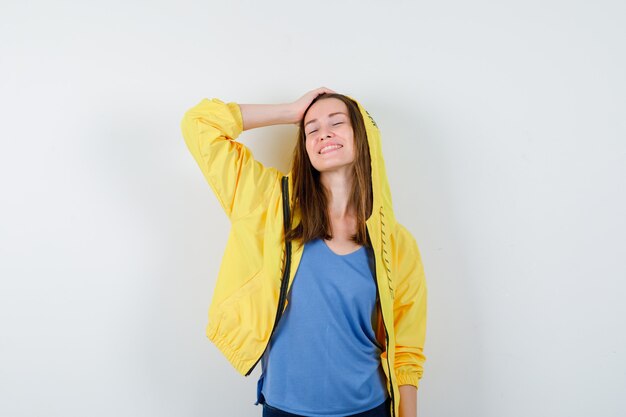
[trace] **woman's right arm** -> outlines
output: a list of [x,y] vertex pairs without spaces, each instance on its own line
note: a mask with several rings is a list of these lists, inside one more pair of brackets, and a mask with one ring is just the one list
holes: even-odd
[[280,124],[293,124],[299,122],[299,120],[292,107],[290,104],[239,104],[243,119],[243,131],[255,128],[263,127]]
[[205,98],[186,112],[181,122],[181,129],[186,145],[212,189],[228,218],[233,222],[244,217],[265,201],[266,196],[278,185],[283,174],[274,167],[267,167],[255,159],[250,149],[242,143],[236,140],[243,130],[242,112],[237,102],[225,102],[216,98],[209,99]]
[[295,102],[286,104],[239,104],[235,102],[225,102],[216,98],[202,100],[186,112],[181,123],[181,129],[186,144],[229,219],[234,221],[245,216],[261,204],[274,187],[279,185],[283,173],[273,167],[267,167],[254,158],[250,149],[236,140],[243,130],[283,123],[298,123],[309,104],[319,94],[332,91],[325,88],[321,88],[309,92]]
[[308,92],[299,99],[291,103],[281,104],[239,104],[243,118],[243,130],[280,124],[298,124],[303,116],[304,112],[314,98],[323,93],[334,93],[334,91],[325,87],[321,87]]

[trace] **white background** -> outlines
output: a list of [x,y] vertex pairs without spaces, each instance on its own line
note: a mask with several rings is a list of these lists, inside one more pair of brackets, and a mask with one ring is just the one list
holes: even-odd
[[[622,1],[441,1],[437,2],[297,1],[120,1],[92,2],[76,1],[3,1],[0,5],[0,416],[261,416],[261,406],[253,406],[260,366],[247,378],[241,377],[204,335],[208,308],[230,225],[186,147],[179,126],[184,113],[205,97],[245,103],[289,102],[322,85],[356,97],[380,125],[396,216],[418,240],[430,290],[425,372],[419,390],[419,416],[526,417],[530,416],[597,417],[626,415],[626,308],[623,302],[626,291],[626,7]],[[240,138],[261,162],[286,171],[297,128],[287,125],[246,131]]]

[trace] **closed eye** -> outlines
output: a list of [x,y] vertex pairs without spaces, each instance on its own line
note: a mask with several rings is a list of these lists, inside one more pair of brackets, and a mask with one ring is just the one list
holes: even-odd
[[[316,129],[314,130],[313,130],[307,133],[309,134],[309,135],[317,131],[317,129]],[[343,123],[344,122],[340,122],[333,124],[333,126],[338,125]]]

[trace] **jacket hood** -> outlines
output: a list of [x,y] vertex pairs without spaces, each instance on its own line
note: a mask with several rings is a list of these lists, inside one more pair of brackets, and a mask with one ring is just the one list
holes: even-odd
[[362,104],[351,96],[345,95],[357,103],[365,124],[370,152],[371,164],[373,202],[373,215],[376,210],[383,210],[384,214],[388,221],[395,222],[395,217],[393,211],[392,198],[384,161],[382,150],[382,146],[381,133],[373,118],[362,105]]

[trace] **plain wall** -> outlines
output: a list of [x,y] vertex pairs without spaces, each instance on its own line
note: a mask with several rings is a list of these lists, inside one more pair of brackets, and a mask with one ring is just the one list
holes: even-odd
[[[205,97],[245,103],[290,102],[323,85],[358,98],[380,126],[396,216],[415,236],[421,250],[430,294],[425,369],[418,393],[419,416],[533,417],[626,416],[626,307],[622,301],[626,290],[626,117],[626,7],[622,1],[447,1],[441,2],[307,1],[142,1],[2,1],[0,8],[0,416],[261,416],[261,406],[254,406],[260,365],[248,379],[239,375],[204,335],[208,309],[230,223],[184,144],[179,124],[185,112]],[[297,127],[287,125],[245,131],[240,138],[264,164],[287,170]]]

